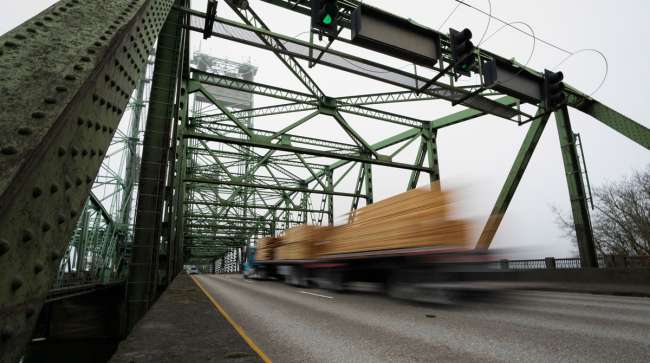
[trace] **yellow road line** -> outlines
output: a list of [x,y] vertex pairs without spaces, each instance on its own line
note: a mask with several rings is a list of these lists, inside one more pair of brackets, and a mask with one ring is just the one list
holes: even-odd
[[224,309],[212,296],[202,285],[194,276],[190,276],[195,283],[208,298],[216,309],[231,325],[239,334],[243,338],[253,351],[255,351],[265,363],[272,363],[272,361],[254,342],[245,332],[241,326],[237,323],[228,315]]

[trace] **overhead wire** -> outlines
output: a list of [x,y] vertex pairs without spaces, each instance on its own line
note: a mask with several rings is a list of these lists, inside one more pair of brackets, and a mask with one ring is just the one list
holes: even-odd
[[[587,95],[591,96],[601,89],[607,79],[609,67],[607,57],[599,50],[591,48],[582,49],[575,51],[571,51],[536,36],[532,27],[523,22],[508,22],[496,16],[492,15],[491,2],[490,5],[490,10],[488,14],[483,10],[470,4],[463,0],[453,0],[460,5],[468,7],[502,23],[504,25],[498,30],[486,39],[479,42],[478,46],[486,41],[503,28],[508,27],[533,38],[534,42],[539,42],[557,50],[567,54],[567,56],[557,65],[552,69],[556,69],[572,57],[577,54],[585,52],[593,52],[599,55],[603,59],[605,67],[605,71],[601,81],[594,91],[593,91]],[[530,33],[527,32],[518,27],[517,27],[512,24],[520,24],[525,25],[529,28]],[[531,58],[535,48],[534,47],[526,64],[527,65]]]

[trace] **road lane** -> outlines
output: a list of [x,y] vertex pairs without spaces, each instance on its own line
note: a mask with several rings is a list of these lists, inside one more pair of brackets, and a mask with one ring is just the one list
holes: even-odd
[[539,362],[550,361],[594,362],[601,361],[647,361],[650,356],[650,299],[642,298],[547,292],[517,292],[510,295],[506,302],[480,303],[460,308],[404,302],[369,293],[338,294],[316,289],[305,290],[270,281],[246,281],[238,275],[200,275],[202,284],[270,358],[277,362],[346,362],[515,361]]

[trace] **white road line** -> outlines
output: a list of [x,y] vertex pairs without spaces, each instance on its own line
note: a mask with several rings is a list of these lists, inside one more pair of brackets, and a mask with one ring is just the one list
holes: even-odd
[[300,293],[305,294],[311,295],[324,298],[332,299],[335,297],[323,295],[314,293],[312,293],[304,291],[300,291]]

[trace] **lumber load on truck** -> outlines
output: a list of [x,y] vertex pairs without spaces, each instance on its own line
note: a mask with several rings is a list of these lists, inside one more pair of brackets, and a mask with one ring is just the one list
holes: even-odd
[[450,219],[452,197],[449,192],[441,191],[435,183],[432,187],[414,189],[357,210],[350,218],[350,223],[336,227],[318,246],[320,256],[368,251],[437,246],[451,246],[464,247],[469,240],[470,224],[467,220]]
[[257,240],[256,243],[255,259],[259,261],[266,261],[274,259],[274,252],[275,248],[280,244],[279,239],[271,236],[269,237],[264,237]]
[[316,250],[316,243],[325,240],[331,232],[332,228],[309,225],[302,225],[286,230],[281,244],[275,248],[275,260],[303,260],[316,258],[318,254]]

